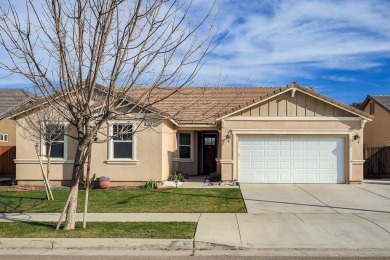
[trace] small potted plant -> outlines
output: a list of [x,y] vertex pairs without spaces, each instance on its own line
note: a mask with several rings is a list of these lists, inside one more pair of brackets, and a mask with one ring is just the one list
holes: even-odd
[[212,183],[213,186],[217,186],[220,185],[221,177],[217,172],[213,172],[209,174],[208,179],[210,183]]
[[99,188],[105,189],[109,188],[110,184],[110,178],[105,176],[102,176],[98,178]]

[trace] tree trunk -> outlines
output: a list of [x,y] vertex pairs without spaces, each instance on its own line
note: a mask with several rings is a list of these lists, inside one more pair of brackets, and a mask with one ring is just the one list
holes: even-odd
[[88,162],[87,163],[86,183],[85,200],[84,208],[83,221],[83,228],[86,228],[87,219],[87,215],[89,198],[90,180],[90,168],[91,164],[92,146],[92,142],[90,142],[88,146],[87,157]]
[[51,143],[48,143],[47,148],[47,161],[48,159],[47,164],[47,168],[46,172],[47,180],[50,181],[50,171],[51,155],[51,151],[52,147]]
[[51,143],[49,143],[47,149],[47,162],[46,179],[46,183],[47,187],[50,197],[49,196],[48,200],[54,200],[54,198],[51,190],[50,181],[50,171],[51,155],[51,151],[52,147]]
[[83,168],[86,158],[85,154],[88,146],[83,139],[79,144],[77,148],[75,158],[75,162],[73,168],[72,181],[71,190],[71,194],[67,211],[65,223],[64,230],[71,230],[75,229],[76,216],[77,208],[78,195],[79,185],[80,176],[82,175]]
[[53,199],[54,201],[54,198],[51,192],[50,186],[46,177],[46,176],[42,162],[41,156],[39,152],[38,144],[36,144],[35,147],[36,152],[39,162],[44,182],[46,194],[46,199],[48,200]]

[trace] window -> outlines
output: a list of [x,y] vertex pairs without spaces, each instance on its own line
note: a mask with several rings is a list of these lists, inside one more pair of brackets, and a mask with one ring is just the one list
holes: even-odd
[[209,146],[214,146],[216,141],[216,138],[214,137],[205,137],[204,140],[204,145]]
[[113,149],[112,158],[115,159],[132,159],[133,157],[133,125],[131,124],[115,124],[113,125],[112,126],[112,133],[113,137],[112,142],[112,151]]
[[184,159],[190,159],[191,157],[191,134],[189,133],[180,133],[179,136],[179,158]]
[[375,104],[376,103],[372,102],[370,104],[370,115],[373,115],[375,112]]
[[8,134],[0,134],[0,142],[8,142]]
[[44,135],[43,140],[45,143],[45,154],[47,158],[48,156],[48,142],[46,141],[51,141],[51,146],[50,157],[53,158],[64,158],[64,136],[65,126],[62,124],[50,124],[45,126],[45,137]]

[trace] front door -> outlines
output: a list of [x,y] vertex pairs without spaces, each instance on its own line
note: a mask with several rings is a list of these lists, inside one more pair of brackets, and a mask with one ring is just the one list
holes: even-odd
[[208,174],[216,171],[216,160],[217,146],[217,138],[216,134],[203,134],[202,140],[203,144],[203,173]]

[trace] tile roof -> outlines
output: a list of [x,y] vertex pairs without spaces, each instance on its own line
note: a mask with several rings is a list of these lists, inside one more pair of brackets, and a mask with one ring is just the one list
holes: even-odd
[[163,88],[156,88],[151,91],[147,87],[142,87],[133,90],[129,98],[137,102],[150,105],[150,109],[169,116],[181,124],[215,124],[215,116],[223,113],[227,111],[232,111],[237,107],[242,107],[251,104],[256,100],[265,95],[272,95],[280,89],[279,87],[186,87],[179,90],[167,87]]
[[[276,95],[281,92],[291,88],[295,88],[340,107],[358,115],[371,118],[369,114],[323,95],[311,88],[304,87],[294,82],[283,87],[188,87],[180,89],[178,92],[174,93],[175,88],[163,88],[151,90],[145,87],[141,87],[133,91],[129,97],[133,100],[146,104],[150,104],[152,110],[170,115],[180,124],[214,124],[216,118],[227,116],[262,100]],[[173,94],[164,100],[159,100],[171,94]],[[141,93],[147,96],[143,98]]]
[[[152,88],[146,87],[133,87],[126,97],[126,99],[134,104],[140,104],[140,107],[147,108],[151,111],[175,120],[179,124],[215,124],[217,118],[225,117],[249,106],[291,88],[295,88],[342,108],[355,114],[367,118],[373,117],[358,109],[349,106],[325,96],[317,92],[311,88],[303,87],[296,83],[292,83],[282,87],[184,87],[180,89],[171,87]],[[14,110],[8,116],[15,115],[37,105],[37,101]],[[98,84],[98,90],[105,92],[107,88]],[[117,87],[117,93],[121,95],[121,87]]]
[[26,90],[22,89],[15,89],[4,88],[0,89],[0,115],[4,113],[18,105],[25,101],[30,95]]

